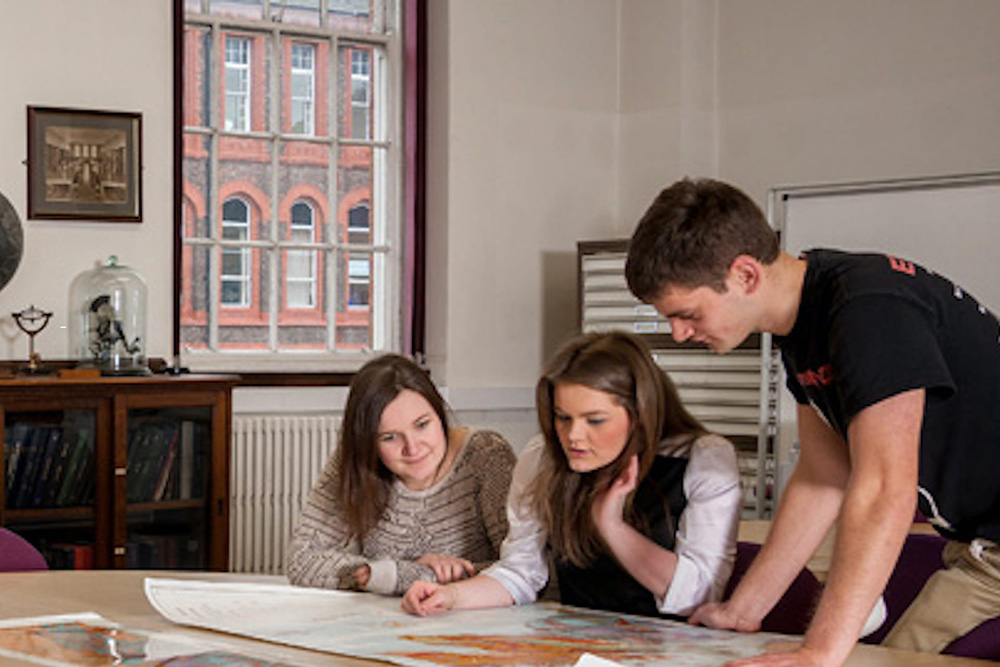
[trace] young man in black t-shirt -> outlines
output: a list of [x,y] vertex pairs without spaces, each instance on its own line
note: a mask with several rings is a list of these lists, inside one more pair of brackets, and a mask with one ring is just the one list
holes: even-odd
[[950,541],[945,553],[947,568],[934,576],[885,642],[896,647],[936,652],[989,617],[1000,615],[1000,349],[1000,324],[992,313],[953,283],[907,260],[891,256],[816,250],[797,258],[783,252],[759,208],[743,192],[719,181],[685,179],[664,190],[649,208],[632,237],[626,273],[631,291],[670,320],[674,339],[698,341],[723,354],[754,332],[773,332],[788,375],[788,385],[798,403],[799,459],[781,500],[766,545],[728,602],[700,607],[691,619],[712,627],[754,631],[835,522],[839,525],[826,589],[802,646],[794,654],[762,656],[745,664],[839,665],[845,660],[892,571],[917,506]]

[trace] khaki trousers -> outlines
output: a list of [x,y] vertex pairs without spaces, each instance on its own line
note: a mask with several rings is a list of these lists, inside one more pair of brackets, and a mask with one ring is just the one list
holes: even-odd
[[983,621],[1000,615],[1000,546],[983,540],[975,540],[972,544],[950,541],[946,544],[942,556],[946,568],[933,573],[918,595],[883,641],[881,645],[893,648],[935,653],[940,653],[955,639],[971,631]]

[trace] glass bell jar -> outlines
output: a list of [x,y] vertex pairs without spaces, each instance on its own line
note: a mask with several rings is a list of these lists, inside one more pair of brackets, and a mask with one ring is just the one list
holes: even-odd
[[98,368],[103,375],[150,375],[147,364],[146,345],[147,288],[141,277],[131,268],[118,264],[117,256],[111,255],[104,265],[82,272],[73,280],[70,290],[70,333],[71,353],[79,362],[80,367]]

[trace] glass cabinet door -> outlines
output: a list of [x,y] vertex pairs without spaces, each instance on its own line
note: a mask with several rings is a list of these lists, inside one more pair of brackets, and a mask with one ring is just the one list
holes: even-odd
[[[95,448],[96,436],[95,411],[88,409],[68,409],[49,411],[14,411],[4,414],[4,508],[5,524],[37,547],[53,569],[87,569],[95,567],[95,552],[97,537],[95,502]],[[103,558],[98,554],[96,566],[104,566]]]
[[206,569],[208,565],[209,541],[209,495],[212,411],[210,407],[135,409],[128,410],[125,485],[126,521],[125,552],[125,567],[136,569]]

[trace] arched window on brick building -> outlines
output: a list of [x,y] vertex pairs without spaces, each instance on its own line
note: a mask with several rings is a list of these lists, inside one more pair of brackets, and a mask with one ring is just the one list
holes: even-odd
[[[353,309],[368,308],[371,303],[371,268],[372,258],[371,253],[353,252],[348,255],[348,306]],[[366,245],[371,243],[370,208],[367,202],[351,207],[348,216],[348,240],[350,244]]]
[[[223,307],[233,307],[246,308],[251,306],[252,301],[251,250],[245,247],[239,248],[223,247],[220,277],[221,281],[220,302]],[[251,221],[250,206],[240,198],[231,198],[225,201],[222,208],[222,240],[244,242],[251,239]]]
[[[317,267],[317,251],[312,249],[291,249],[286,252],[285,280],[286,284],[286,307],[290,309],[316,308],[318,302]],[[317,240],[316,235],[317,225],[313,208],[308,202],[298,201],[291,208],[290,222],[287,233],[289,242],[314,244]]]

